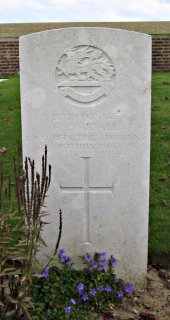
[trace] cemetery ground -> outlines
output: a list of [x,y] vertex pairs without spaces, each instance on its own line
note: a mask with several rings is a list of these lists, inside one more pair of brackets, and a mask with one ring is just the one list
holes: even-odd
[[[170,73],[154,73],[152,86],[152,123],[151,146],[151,169],[150,192],[150,213],[149,236],[149,260],[152,265],[149,269],[148,276],[148,291],[144,293],[137,293],[126,299],[119,308],[111,306],[109,313],[104,313],[102,319],[155,319],[153,318],[139,318],[138,313],[144,312],[156,314],[156,320],[169,320],[170,316],[170,293],[164,278],[159,277],[157,270],[161,266],[167,270],[170,265],[169,257],[170,251],[170,217],[169,219],[170,206],[170,141]],[[20,105],[19,86],[19,76],[10,76],[8,81],[0,83],[0,153],[1,159],[5,164],[6,170],[10,173],[12,157],[16,154],[17,146],[21,141]],[[91,320],[97,318],[92,315]],[[113,255],[114,253],[114,243],[113,245]],[[113,315],[117,313],[117,318]]]

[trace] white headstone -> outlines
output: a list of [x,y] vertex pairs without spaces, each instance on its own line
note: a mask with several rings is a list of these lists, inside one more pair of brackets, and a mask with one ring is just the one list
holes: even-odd
[[91,253],[105,251],[115,256],[119,261],[118,274],[124,278],[128,278],[134,281],[141,281],[146,273],[148,240],[149,165],[150,153],[150,116],[151,52],[151,39],[149,35],[129,31],[106,28],[85,28],[81,27],[52,30],[31,34],[20,38],[20,58],[23,153],[39,161],[46,143],[48,149],[49,161],[52,166],[52,183],[50,188],[47,209],[50,214],[48,218],[50,223],[43,234],[49,249],[53,251],[58,231],[58,212],[60,207],[63,212],[63,231],[61,245],[73,259],[87,252]]

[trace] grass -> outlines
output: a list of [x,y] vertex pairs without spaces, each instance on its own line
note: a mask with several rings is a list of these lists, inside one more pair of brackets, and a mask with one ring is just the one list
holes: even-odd
[[151,134],[152,138],[151,145],[151,169],[150,192],[150,220],[149,243],[149,251],[151,254],[157,252],[170,252],[170,73],[153,73],[152,100],[152,127]]
[[[21,124],[20,105],[19,82],[19,76],[13,76],[9,77],[5,76],[0,76],[0,78],[9,78],[9,80],[0,83],[0,148],[4,147],[8,149],[5,155],[0,156],[0,171],[2,170],[5,175],[13,173],[14,169],[14,165],[13,158],[17,156],[18,146],[21,145]],[[8,198],[3,191],[3,196],[2,200],[3,206],[3,210],[4,212],[8,211]],[[11,207],[16,209],[15,191],[14,193],[15,188],[13,186],[11,189],[12,193],[11,194]],[[5,179],[4,184],[4,188],[8,191],[7,183],[7,179]],[[11,181],[12,185],[14,184],[13,178]],[[1,168],[1,163],[3,166],[3,171]]]
[[0,38],[6,38],[4,37],[10,38],[14,37],[18,38],[20,36],[35,32],[46,30],[55,29],[59,28],[84,26],[89,27],[89,26],[98,27],[107,27],[114,28],[123,29],[150,34],[170,34],[170,21],[159,21],[153,22],[147,22],[67,22],[35,23],[16,23],[0,24]]
[[[150,216],[149,239],[149,252],[150,254],[170,252],[170,169],[170,73],[153,73],[152,98],[152,128],[151,151],[151,169],[150,192]],[[21,140],[20,106],[19,83],[19,76],[14,76],[9,79],[11,80],[0,83],[0,147],[6,147],[8,150],[6,154],[0,157],[7,163],[7,170],[10,170],[10,164],[13,157],[16,153],[18,140]]]
[[5,147],[7,148],[7,152],[5,156],[1,156],[1,161],[2,159],[8,171],[10,171],[12,161],[14,156],[16,156],[17,148],[18,144],[21,144],[21,125],[20,104],[19,81],[19,76],[14,76],[10,77],[4,76],[0,76],[0,78],[9,78],[9,81],[0,82],[0,148]]

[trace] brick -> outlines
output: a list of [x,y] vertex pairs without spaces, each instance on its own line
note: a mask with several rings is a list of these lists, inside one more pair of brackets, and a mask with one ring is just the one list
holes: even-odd
[[[159,36],[152,36],[152,70],[155,71],[170,71],[170,36],[161,35]],[[9,74],[15,74],[19,72],[19,43],[16,39],[15,41],[3,40],[4,41],[0,41],[0,73]]]

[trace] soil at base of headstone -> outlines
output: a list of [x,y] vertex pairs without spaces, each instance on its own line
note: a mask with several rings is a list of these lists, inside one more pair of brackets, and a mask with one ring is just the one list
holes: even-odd
[[130,297],[125,298],[121,305],[117,307],[113,308],[112,313],[115,317],[109,319],[122,320],[127,320],[129,319],[140,320],[147,319],[145,320],[153,319],[152,316],[147,318],[143,318],[138,315],[145,313],[149,314],[149,313],[154,315],[156,320],[170,320],[170,288],[167,287],[167,283],[165,279],[159,276],[159,274],[157,270],[153,268],[148,272],[147,279],[148,284],[146,292],[136,292]]

